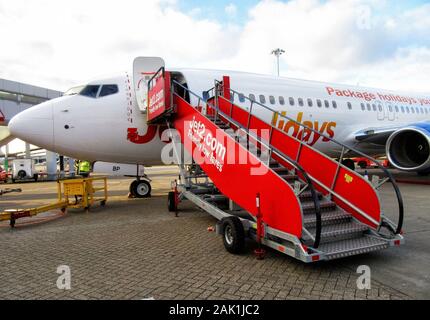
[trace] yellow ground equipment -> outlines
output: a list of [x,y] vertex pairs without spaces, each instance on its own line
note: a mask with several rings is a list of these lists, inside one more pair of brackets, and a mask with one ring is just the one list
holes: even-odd
[[[58,199],[56,203],[35,208],[23,209],[9,209],[0,214],[0,221],[10,220],[10,227],[15,227],[15,221],[20,218],[27,217],[31,217],[39,214],[43,212],[60,209],[64,212],[68,208],[83,208],[87,210],[97,202],[104,206],[107,200],[107,177],[92,177],[90,178],[85,178],[62,180],[58,181],[57,184]],[[98,192],[103,193],[103,195],[99,196],[94,195]]]

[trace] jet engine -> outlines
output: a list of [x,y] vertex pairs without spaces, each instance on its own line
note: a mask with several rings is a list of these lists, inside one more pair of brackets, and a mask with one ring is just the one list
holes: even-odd
[[421,173],[425,173],[430,172],[430,124],[416,124],[398,130],[391,134],[386,145],[386,153],[391,164],[398,169],[406,171],[413,171]]

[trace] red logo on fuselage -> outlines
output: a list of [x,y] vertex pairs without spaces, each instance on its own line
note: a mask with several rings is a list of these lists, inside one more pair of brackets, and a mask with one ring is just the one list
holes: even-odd
[[167,128],[167,126],[152,125],[148,125],[147,130],[147,132],[143,135],[139,135],[138,130],[138,128],[128,128],[127,131],[127,140],[135,144],[143,144],[148,143],[154,139],[157,133],[157,128],[158,130],[160,139],[162,138],[162,134]]

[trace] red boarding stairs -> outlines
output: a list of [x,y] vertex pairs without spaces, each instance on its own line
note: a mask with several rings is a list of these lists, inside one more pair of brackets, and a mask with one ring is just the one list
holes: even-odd
[[[224,77],[222,82],[215,81],[215,87],[207,92],[209,99],[203,99],[181,84],[171,79],[170,73],[161,68],[148,83],[148,124],[166,123],[169,127],[177,130],[176,138],[172,135],[174,150],[181,169],[180,183],[174,185],[175,192],[169,193],[169,210],[176,211],[181,200],[188,199],[219,220],[216,231],[223,235],[223,241],[227,250],[233,253],[243,251],[245,237],[250,237],[262,244],[306,262],[334,259],[378,250],[402,244],[403,204],[401,194],[391,174],[375,160],[263,105],[247,98],[230,88],[230,77]],[[343,157],[350,152],[367,158],[378,166],[386,178],[373,184],[358,173],[351,170],[341,164]],[[387,182],[392,182],[399,207],[399,219],[397,225],[382,214],[381,203],[377,190]],[[331,159],[303,141],[306,133],[319,135],[340,146],[341,155],[339,160]],[[291,121],[303,131],[297,137],[291,136],[260,118],[265,114],[286,121]],[[245,106],[239,106],[232,102],[240,96],[247,101]],[[193,158],[187,165],[184,161],[184,151]]]

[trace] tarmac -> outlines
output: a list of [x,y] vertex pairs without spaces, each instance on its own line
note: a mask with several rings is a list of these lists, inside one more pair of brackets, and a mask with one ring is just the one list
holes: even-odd
[[[127,197],[129,184],[133,179],[113,178],[108,181],[109,199],[105,208],[95,206],[87,213],[78,209],[70,210],[65,214],[51,212],[31,220],[18,220],[16,229],[9,229],[7,222],[0,223],[0,299],[241,299],[430,299],[430,186],[426,184],[399,183],[405,204],[404,246],[338,260],[308,265],[269,249],[265,260],[257,260],[253,254],[254,243],[249,240],[245,253],[231,256],[224,248],[220,236],[207,230],[216,224],[216,220],[190,203],[181,203],[179,217],[167,211],[167,196],[172,180],[177,178],[177,169],[173,167],[153,167],[146,170],[152,180],[152,197],[147,199],[131,199]],[[56,200],[56,182],[16,183],[13,188],[22,188],[22,193],[6,194],[0,197],[0,210],[33,207],[49,203]],[[371,271],[371,290],[362,290],[357,287],[357,268],[363,265],[369,266]],[[71,289],[58,289],[61,266],[70,268]],[[381,191],[381,197],[388,204],[385,211],[395,208],[395,200],[387,185]],[[395,172],[402,180],[424,182],[429,179]],[[0,184],[0,189],[13,186]]]

